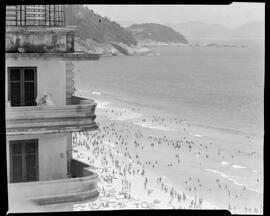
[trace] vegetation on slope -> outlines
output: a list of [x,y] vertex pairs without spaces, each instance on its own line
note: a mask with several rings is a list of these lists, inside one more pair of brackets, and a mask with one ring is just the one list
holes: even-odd
[[179,42],[185,44],[189,43],[188,42],[185,37],[171,28],[167,26],[159,24],[151,23],[146,23],[142,24],[134,24],[127,28],[133,35],[136,39],[138,41],[147,40],[151,40],[161,42]]
[[83,40],[90,39],[99,43],[108,43],[112,41],[116,42],[120,42],[124,43],[128,45],[137,45],[137,42],[133,35],[124,28],[117,23],[108,19],[107,17],[103,17],[93,12],[94,11],[82,6],[78,5],[65,5],[65,17],[66,25],[75,25],[77,29],[76,36]]

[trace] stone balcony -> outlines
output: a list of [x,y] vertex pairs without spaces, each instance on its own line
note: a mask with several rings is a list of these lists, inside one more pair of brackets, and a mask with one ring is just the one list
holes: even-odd
[[98,126],[95,121],[96,116],[95,113],[95,109],[97,104],[92,100],[88,100],[78,97],[73,96],[71,101],[69,105],[59,106],[33,106],[15,107],[11,107],[6,104],[6,136],[19,135],[27,135],[42,134],[57,133],[74,132],[86,130],[94,130],[98,128]]
[[72,203],[77,203],[89,201],[92,201],[98,198],[99,192],[97,183],[98,179],[98,174],[90,166],[79,161],[72,158],[71,167],[71,172],[72,176],[67,178],[54,180],[42,181],[27,182],[17,183],[8,183],[9,207],[9,213],[22,212],[32,212],[39,211],[37,212],[47,211],[46,209],[51,208],[48,206],[59,204],[63,204],[70,203],[70,210],[72,210]]
[[28,26],[6,26],[5,47],[5,58],[15,60],[24,60],[24,61],[36,59],[51,60],[80,61],[99,60],[101,54],[91,52],[86,49],[86,52],[80,51],[75,50],[75,44],[74,33],[76,29],[75,26],[61,27]]
[[10,26],[6,28],[6,44],[5,48],[7,53],[18,53],[22,52],[23,53],[70,53],[74,52],[74,33],[75,29],[68,27],[47,27],[29,26],[25,27],[17,26]]

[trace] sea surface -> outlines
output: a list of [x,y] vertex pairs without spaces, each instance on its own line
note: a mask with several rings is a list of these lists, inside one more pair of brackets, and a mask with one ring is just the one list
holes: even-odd
[[[166,182],[173,186],[181,191],[186,191],[185,182],[187,177],[200,178],[204,188],[198,194],[210,203],[219,208],[229,208],[228,203],[238,206],[233,212],[240,213],[246,212],[245,207],[259,208],[262,212],[263,194],[263,159],[264,111],[264,42],[260,40],[251,40],[247,41],[226,39],[217,41],[213,39],[205,40],[195,40],[191,42],[201,44],[201,46],[173,47],[158,47],[152,48],[155,54],[147,56],[125,56],[103,57],[98,61],[79,62],[75,75],[75,89],[84,96],[94,98],[98,103],[97,114],[102,115],[102,109],[110,108],[117,112],[122,112],[122,116],[116,116],[119,122],[128,116],[128,122],[141,126],[145,133],[150,128],[151,134],[165,135],[169,137],[175,135],[190,139],[195,141],[194,152],[181,154],[181,165],[170,169],[166,166],[173,160],[175,152],[168,146],[155,149],[155,154],[149,154],[149,150],[144,152],[147,159],[153,161],[159,159],[160,166],[152,172],[156,175],[166,177]],[[166,115],[187,121],[191,126],[185,133],[185,137],[180,136],[180,129],[172,131],[159,125],[151,125],[152,121],[148,121],[149,113],[162,116]],[[223,185],[227,185],[234,196],[238,194],[239,198],[232,199],[225,191],[214,187],[217,178],[221,178]],[[207,47],[202,45],[210,42],[223,45],[238,45],[238,47],[229,47],[215,46]],[[210,148],[199,148],[203,144],[210,144]],[[220,148],[222,152],[219,157],[217,151]],[[209,193],[208,188],[213,188],[213,193]],[[204,154],[208,154],[210,158],[205,158]],[[142,151],[139,158],[143,157]],[[126,108],[129,112],[125,113]]]
[[[191,46],[187,47],[158,47],[152,48],[157,55],[145,56],[125,56],[103,57],[98,61],[82,62],[79,63],[79,68],[75,73],[75,88],[101,94],[107,98],[145,107],[152,109],[165,111],[173,115],[186,118],[190,122],[195,125],[233,131],[238,133],[249,134],[256,136],[263,136],[264,132],[263,114],[264,94],[264,42],[260,40],[240,41],[227,39],[222,41],[213,41],[216,43],[234,45],[244,45],[247,47],[195,47]],[[209,41],[204,41],[196,40],[202,44]]]

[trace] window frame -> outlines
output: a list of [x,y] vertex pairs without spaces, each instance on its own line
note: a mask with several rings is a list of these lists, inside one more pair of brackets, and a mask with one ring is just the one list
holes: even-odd
[[[30,82],[25,80],[24,71],[25,70],[29,69],[33,69],[34,71],[34,81],[33,79],[34,85],[34,96],[36,99],[37,95],[37,67],[32,67],[28,66],[30,67],[8,67],[8,102],[9,100],[11,105],[11,83],[14,81],[11,81],[11,70],[14,69],[19,69],[20,71],[20,81],[19,81],[21,85],[20,86],[20,97],[21,99],[19,107],[20,106],[25,106],[25,99],[24,95],[25,91],[24,85],[25,87],[25,82]],[[34,106],[36,106],[35,104]]]
[[[27,178],[26,161],[26,155],[33,154],[35,154],[36,158],[36,179],[33,181],[39,181],[39,144],[38,139],[29,139],[25,140],[13,140],[9,141],[10,162],[10,167],[9,171],[10,177],[10,183],[15,183],[30,182],[34,182],[31,180],[32,181],[27,181],[26,176]],[[22,181],[14,181],[13,176],[13,155],[21,155],[22,159],[21,158],[22,166]],[[34,142],[36,147],[35,149],[35,153],[26,153],[26,143],[29,142]],[[13,154],[13,150],[12,145],[18,143],[21,145],[22,150],[21,154]]]

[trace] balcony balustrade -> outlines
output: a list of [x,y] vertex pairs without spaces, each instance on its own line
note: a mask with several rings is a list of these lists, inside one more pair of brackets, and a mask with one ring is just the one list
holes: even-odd
[[[10,212],[23,212],[28,210],[27,207],[32,211],[34,206],[38,207],[39,205],[38,211],[43,211],[42,205],[46,211],[47,205],[56,204],[75,203],[87,201],[92,201],[98,198],[99,194],[97,183],[98,179],[98,175],[89,165],[85,164],[78,160],[72,159],[71,166],[72,167],[71,171],[72,177],[62,179],[43,181],[26,182],[18,183],[9,183],[8,186],[9,204]],[[20,205],[21,202],[25,203],[25,205]]]
[[88,100],[81,98],[73,96],[70,104],[62,106],[35,106],[13,107],[6,105],[6,136],[19,135],[27,135],[42,134],[55,133],[72,132],[76,132],[86,130],[96,130],[98,126],[95,121],[96,116],[95,113],[95,109],[97,104],[92,100]]

